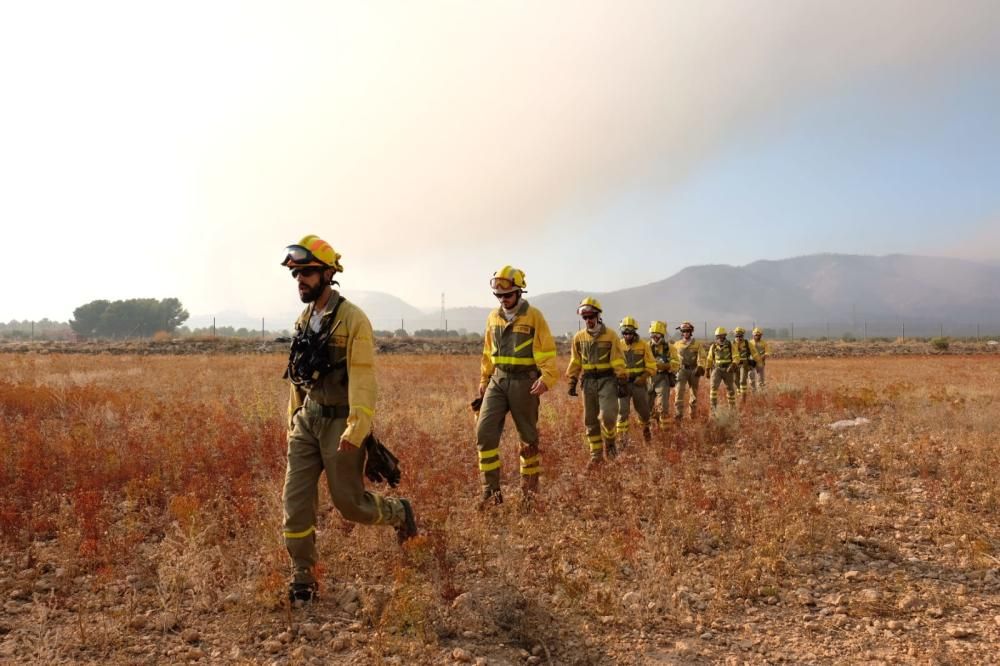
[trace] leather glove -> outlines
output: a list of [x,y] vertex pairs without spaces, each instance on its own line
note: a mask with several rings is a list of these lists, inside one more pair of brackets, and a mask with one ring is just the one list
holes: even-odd
[[572,377],[569,381],[568,395],[574,397],[578,396],[577,387],[578,381],[578,377]]
[[478,397],[472,401],[471,400],[470,406],[473,412],[479,412],[483,401],[483,397]]
[[628,397],[630,392],[629,393],[628,381],[624,379],[619,379],[617,386],[617,397],[622,398]]

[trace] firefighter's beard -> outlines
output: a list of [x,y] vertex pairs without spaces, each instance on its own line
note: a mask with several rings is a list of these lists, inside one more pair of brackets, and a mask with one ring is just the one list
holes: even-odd
[[599,328],[601,324],[600,318],[593,318],[595,319],[586,320],[586,330],[591,333],[595,333]]
[[327,285],[321,280],[314,287],[301,288],[306,285],[300,285],[299,293],[301,301],[304,303],[312,303],[319,299]]

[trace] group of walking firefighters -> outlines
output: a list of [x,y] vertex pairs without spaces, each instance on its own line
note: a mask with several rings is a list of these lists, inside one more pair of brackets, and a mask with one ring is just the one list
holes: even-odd
[[[371,474],[372,460],[396,460],[371,434],[377,391],[374,369],[374,334],[365,312],[339,294],[334,277],[343,270],[339,255],[324,239],[310,235],[287,247],[283,264],[296,281],[300,300],[307,305],[297,320],[286,376],[290,383],[286,472],[283,493],[283,536],[293,569],[288,594],[293,604],[313,601],[319,587],[315,577],[318,483],[323,471],[334,507],[350,522],[392,525],[401,544],[418,533],[411,501],[366,490],[363,477]],[[569,396],[583,396],[585,435],[592,468],[613,457],[628,436],[630,412],[634,407],[645,441],[651,438],[651,422],[663,428],[670,422],[669,392],[675,387],[673,419],[682,420],[686,408],[695,417],[699,379],[709,374],[711,409],[715,413],[719,386],[724,383],[729,407],[735,407],[736,396],[764,387],[767,347],[758,328],[747,341],[743,327],[734,328],[731,342],[724,327],[715,329],[715,341],[708,346],[693,338],[694,325],[686,321],[679,326],[680,340],[668,341],[666,321],[651,322],[648,342],[640,337],[638,321],[627,315],[619,324],[620,335],[603,323],[601,302],[588,296],[576,308],[584,326],[573,336],[568,370]],[[494,273],[489,284],[500,306],[487,315],[477,409],[476,443],[483,488],[479,508],[502,502],[500,439],[509,412],[521,441],[519,453],[522,494],[528,504],[538,490],[541,468],[538,427],[540,396],[557,384],[556,344],[543,314],[523,298],[527,284],[522,270],[507,265]]]

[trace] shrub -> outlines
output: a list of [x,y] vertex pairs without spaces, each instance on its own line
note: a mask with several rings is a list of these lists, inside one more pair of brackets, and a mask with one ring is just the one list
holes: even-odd
[[946,351],[949,347],[949,339],[945,337],[935,337],[930,340],[930,344],[933,349],[941,351]]

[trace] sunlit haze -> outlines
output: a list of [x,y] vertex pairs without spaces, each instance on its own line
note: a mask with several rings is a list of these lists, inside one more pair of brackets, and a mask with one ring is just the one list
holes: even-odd
[[820,252],[925,254],[996,260],[1000,252],[1000,2],[873,2],[353,2],[7,2],[0,9],[0,159],[1,319],[69,319],[75,307],[98,298],[178,297],[193,315],[229,311],[273,317],[298,310],[295,287],[280,264],[283,247],[312,232],[326,238],[344,257],[343,290],[387,291],[418,307],[436,307],[443,291],[450,306],[494,304],[487,284],[492,271],[508,263],[525,269],[531,294],[571,289],[604,291],[653,282],[695,263],[738,264]]

